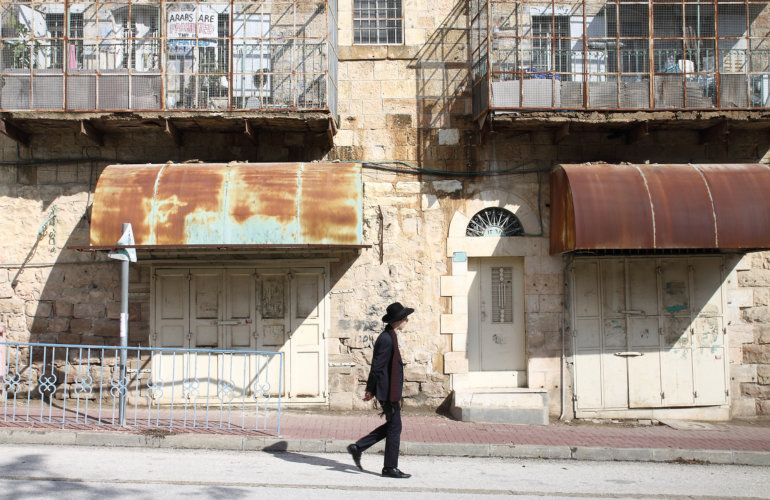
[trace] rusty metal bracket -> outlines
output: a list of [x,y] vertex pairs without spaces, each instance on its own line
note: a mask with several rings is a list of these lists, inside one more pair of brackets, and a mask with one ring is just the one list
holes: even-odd
[[80,120],[80,134],[86,137],[96,144],[100,146],[104,146],[104,133],[99,130],[92,124],[86,120]]
[[6,119],[2,119],[0,122],[0,132],[8,137],[13,140],[25,146],[29,146],[30,140],[30,135],[19,128]]
[[181,133],[178,129],[173,123],[170,119],[164,119],[164,133],[170,136],[176,145],[182,147],[182,137]]
[[254,129],[248,120],[244,118],[244,133],[250,140],[255,146],[259,147],[259,143],[258,130]]

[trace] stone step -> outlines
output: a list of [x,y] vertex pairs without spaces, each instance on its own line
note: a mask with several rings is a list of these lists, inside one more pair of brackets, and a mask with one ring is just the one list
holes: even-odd
[[512,389],[486,388],[453,391],[452,403],[450,410],[453,417],[461,421],[476,422],[523,424],[535,425],[547,425],[549,404],[547,391],[535,389],[517,388]]

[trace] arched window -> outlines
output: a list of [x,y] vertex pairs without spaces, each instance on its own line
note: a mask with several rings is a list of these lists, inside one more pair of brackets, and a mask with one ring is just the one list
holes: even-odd
[[482,210],[475,214],[468,224],[466,231],[466,236],[472,237],[483,236],[492,236],[496,237],[505,236],[520,236],[524,235],[523,226],[517,217],[511,212],[505,209],[497,207],[491,207]]

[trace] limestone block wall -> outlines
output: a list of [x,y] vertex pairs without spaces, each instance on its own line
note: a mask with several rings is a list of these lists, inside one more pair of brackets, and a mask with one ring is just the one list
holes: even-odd
[[468,55],[469,38],[465,2],[444,2],[433,0],[404,2],[404,45],[353,45],[352,0],[340,0],[339,5],[339,88],[338,97],[339,129],[330,158],[344,160],[388,161],[397,160],[419,164],[424,167],[462,171],[466,170],[473,154],[471,137],[476,129],[470,119],[471,107]]
[[[334,286],[330,293],[331,333],[329,344],[330,400],[333,407],[346,408],[361,408],[371,406],[362,400],[374,342],[383,329],[381,318],[388,304],[397,301],[415,309],[405,330],[399,335],[402,358],[405,364],[405,404],[438,407],[448,395],[448,377],[442,368],[443,355],[448,348],[448,339],[439,332],[439,317],[444,308],[439,296],[438,277],[446,273],[447,263],[444,253],[444,238],[447,222],[437,201],[437,194],[445,187],[438,181],[418,180],[415,176],[376,170],[364,170],[364,243],[373,247],[332,266],[332,281]],[[452,204],[447,198],[443,203]]]
[[[87,344],[104,344],[119,336],[119,267],[102,256],[77,252],[66,247],[88,245],[88,211],[92,198],[92,187],[102,166],[97,162],[77,161],[70,164],[24,166],[2,166],[2,193],[0,197],[0,226],[5,236],[0,253],[0,312],[8,330],[9,339],[17,341]],[[135,269],[133,276],[131,318],[135,342],[146,337],[147,328],[141,324],[143,312],[149,318],[149,308],[143,305],[148,301],[149,278]]]
[[728,279],[728,304],[729,312],[727,334],[730,356],[730,390],[732,402],[731,410],[733,415],[741,417],[770,414],[770,252],[757,252],[748,254],[738,261]]

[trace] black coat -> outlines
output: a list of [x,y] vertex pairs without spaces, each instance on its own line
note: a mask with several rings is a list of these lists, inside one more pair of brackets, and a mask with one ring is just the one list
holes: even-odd
[[[366,391],[371,393],[379,401],[389,401],[389,393],[392,365],[392,359],[394,352],[393,342],[390,333],[392,329],[388,326],[378,337],[374,345],[372,362],[370,372],[366,386]],[[397,365],[399,373],[397,374],[398,388],[398,395],[400,400],[402,394],[403,378],[403,365],[401,359],[399,359]]]

